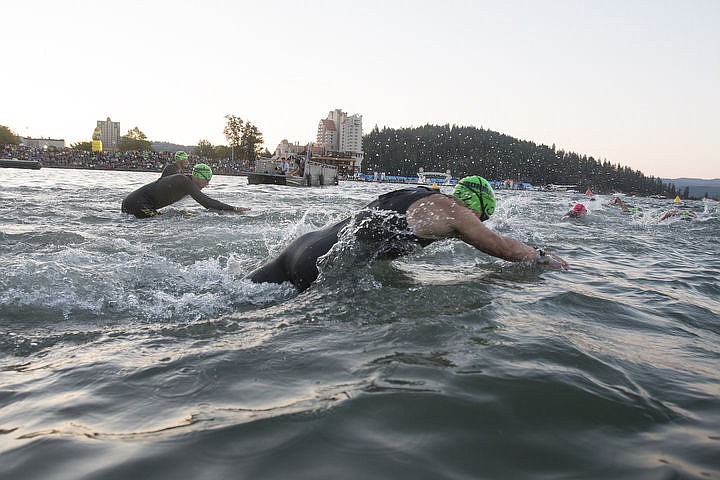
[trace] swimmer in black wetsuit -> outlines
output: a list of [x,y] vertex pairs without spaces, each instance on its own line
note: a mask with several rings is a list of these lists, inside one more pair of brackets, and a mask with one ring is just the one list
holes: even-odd
[[243,207],[235,207],[213,199],[202,193],[202,189],[207,186],[212,176],[212,169],[207,164],[199,164],[194,167],[192,175],[175,174],[163,177],[132,192],[122,202],[122,212],[132,214],[139,218],[146,218],[159,215],[158,209],[174,203],[189,195],[205,208],[216,210],[224,210],[242,212],[251,209]]
[[174,154],[174,163],[170,163],[165,166],[161,173],[161,177],[169,176],[183,172],[187,165],[188,159],[188,154],[183,151],[179,151]]
[[357,240],[375,245],[379,249],[377,258],[391,259],[407,253],[416,245],[423,247],[437,240],[448,238],[458,238],[484,252],[497,257],[512,261],[531,261],[555,269],[568,269],[568,264],[558,256],[531,247],[517,240],[497,234],[482,224],[495,210],[494,192],[488,182],[483,177],[469,176],[459,181],[451,196],[443,194],[437,190],[420,187],[399,190],[382,195],[354,217],[346,219],[315,232],[311,232],[296,239],[281,252],[279,256],[245,277],[256,283],[276,283],[291,282],[300,291],[307,289],[318,277],[317,259],[327,253],[338,241],[338,235],[341,229],[352,222]]

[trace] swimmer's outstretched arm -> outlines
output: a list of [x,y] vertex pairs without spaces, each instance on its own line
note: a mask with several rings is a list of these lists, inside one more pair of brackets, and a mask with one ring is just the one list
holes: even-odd
[[610,205],[618,204],[623,212],[629,212],[629,208],[627,206],[619,197],[615,197],[613,201],[609,203],[611,204]]
[[567,262],[555,254],[543,252],[510,237],[502,236],[487,228],[471,209],[448,197],[430,196],[428,201],[413,205],[407,216],[408,222],[418,236],[426,238],[434,238],[455,237],[460,239],[479,250],[496,257],[515,262],[523,262],[532,261],[549,268],[566,270],[570,267]]
[[474,223],[470,228],[464,228],[458,237],[467,243],[484,252],[502,259],[517,262],[526,262],[530,261],[551,269],[561,270],[568,270],[569,266],[567,262],[560,257],[552,253],[546,253],[543,251],[529,246],[513,238],[500,235],[486,227],[478,220],[479,225]]

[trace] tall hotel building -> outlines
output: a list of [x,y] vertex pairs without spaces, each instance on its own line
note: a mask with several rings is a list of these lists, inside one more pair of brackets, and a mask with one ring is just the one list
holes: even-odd
[[333,157],[337,160],[345,159],[345,170],[351,172],[360,170],[363,157],[362,144],[362,116],[357,114],[349,116],[339,109],[330,111],[327,118],[319,121],[317,134],[316,145],[322,151],[321,155],[325,158]]
[[112,122],[109,116],[106,121],[98,120],[96,126],[100,128],[103,151],[117,151],[119,142],[121,136],[120,131],[120,122]]

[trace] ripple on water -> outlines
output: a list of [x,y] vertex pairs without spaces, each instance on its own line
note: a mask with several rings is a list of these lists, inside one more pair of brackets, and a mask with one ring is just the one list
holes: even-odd
[[299,296],[290,285],[257,285],[242,278],[303,233],[340,220],[395,185],[344,182],[337,188],[311,190],[248,185],[245,178],[217,176],[206,193],[227,203],[252,206],[249,215],[209,212],[186,198],[154,220],[141,220],[119,213],[119,202],[129,191],[158,177],[156,173],[49,170],[40,175],[21,173],[5,180],[2,194],[16,205],[0,223],[0,403],[0,478],[165,478],[176,477],[321,478],[718,478],[718,401],[718,219],[658,225],[655,217],[670,203],[652,199],[631,199],[646,212],[644,217],[622,215],[603,198],[586,202],[591,213],[581,223],[564,219],[568,204],[583,197],[566,193],[498,192],[498,208],[487,227],[570,259],[570,272],[554,272],[494,259],[458,241],[442,241],[394,262],[370,264],[341,249],[323,261],[320,280]]

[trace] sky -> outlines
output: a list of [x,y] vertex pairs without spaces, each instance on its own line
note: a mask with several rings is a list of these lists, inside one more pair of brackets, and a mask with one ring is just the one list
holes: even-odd
[[215,145],[228,143],[222,133],[228,113],[256,125],[271,153],[282,139],[303,144],[314,141],[319,121],[335,109],[362,116],[365,133],[376,126],[393,128],[450,124],[483,128],[636,169],[651,177],[720,178],[720,0],[433,0],[357,0],[352,2],[311,0],[205,0],[201,2],[126,0],[121,2],[26,0],[0,4],[5,55],[0,92],[0,124],[25,137],[65,139],[67,144],[90,140],[97,120],[119,121],[122,134],[137,126],[150,140],[193,145],[204,139]]

